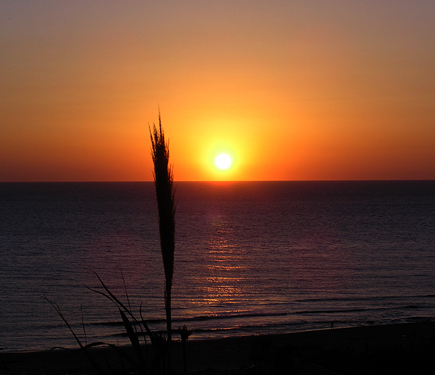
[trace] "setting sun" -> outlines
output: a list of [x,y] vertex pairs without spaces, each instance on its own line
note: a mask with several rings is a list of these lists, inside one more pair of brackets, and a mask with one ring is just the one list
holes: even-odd
[[225,170],[223,169],[227,169],[231,166],[232,162],[231,157],[226,154],[221,154],[216,157],[215,162],[216,166],[220,169]]

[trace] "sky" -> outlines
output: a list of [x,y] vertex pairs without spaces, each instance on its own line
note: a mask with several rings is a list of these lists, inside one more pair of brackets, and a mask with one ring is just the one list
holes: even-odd
[[[149,126],[157,122],[160,110],[163,128],[168,139],[175,181],[237,180],[382,180],[435,179],[435,9],[435,1],[372,1],[279,1],[224,1],[44,1],[0,0],[0,181],[149,181],[153,179],[150,149]],[[215,157],[223,152],[232,158],[229,169],[219,170],[214,163]]]

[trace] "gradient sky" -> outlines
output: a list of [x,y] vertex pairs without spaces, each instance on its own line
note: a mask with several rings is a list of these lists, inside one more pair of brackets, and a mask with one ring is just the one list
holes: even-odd
[[[152,179],[148,125],[157,122],[160,107],[164,129],[169,140],[175,180],[340,180],[369,179],[435,179],[435,1],[414,1],[236,1],[39,1],[1,0],[0,6],[0,181],[140,181]],[[233,157],[233,168],[219,172],[212,162],[219,152],[226,152]]]

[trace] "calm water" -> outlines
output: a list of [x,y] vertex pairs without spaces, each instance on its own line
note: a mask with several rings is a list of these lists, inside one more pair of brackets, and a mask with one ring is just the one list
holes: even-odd
[[[177,183],[177,234],[173,302],[174,328],[185,325],[195,330],[194,339],[329,328],[332,322],[338,327],[435,319],[435,181],[417,182],[297,182]],[[153,329],[163,329],[163,269],[159,247],[156,204],[153,183],[20,183],[0,185],[0,346],[6,350],[46,349],[56,346],[75,347],[75,342],[54,310],[41,296],[46,297],[60,306],[65,316],[84,340],[125,343],[117,310],[110,302],[85,287],[98,287],[97,272],[116,295],[124,298],[127,290],[133,310],[138,311],[140,303]],[[86,327],[86,338],[81,327],[82,316]]]

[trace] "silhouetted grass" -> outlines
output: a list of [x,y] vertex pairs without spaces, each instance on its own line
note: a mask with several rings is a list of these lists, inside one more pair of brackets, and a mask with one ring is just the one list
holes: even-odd
[[[90,362],[96,372],[100,375],[106,374],[102,367],[92,356],[88,349],[100,346],[107,346],[114,350],[119,356],[130,364],[138,374],[145,374],[147,369],[147,362],[146,345],[141,345],[140,338],[142,338],[144,344],[146,344],[146,333],[150,338],[151,342],[155,351],[155,358],[159,358],[159,351],[160,347],[157,336],[151,332],[146,322],[143,318],[141,312],[141,308],[139,311],[140,319],[133,314],[132,310],[123,303],[112,293],[99,276],[95,273],[103,289],[101,290],[88,287],[88,289],[105,297],[112,301],[118,309],[126,332],[132,346],[134,357],[125,350],[121,346],[103,342],[95,342],[88,344],[83,344],[79,337],[73,329],[61,311],[60,307],[45,297],[42,297],[50,303],[64,322],[74,337],[86,357]],[[160,366],[155,359],[153,367],[159,373]],[[85,327],[82,322],[85,335]]]
[[168,357],[168,372],[171,372],[171,350],[172,332],[171,325],[172,321],[171,316],[171,293],[174,268],[175,230],[175,210],[173,180],[172,168],[169,164],[169,146],[165,139],[164,133],[162,127],[160,113],[159,116],[159,126],[153,125],[153,129],[149,128],[151,141],[151,151],[154,167],[154,178],[159,218],[159,228],[161,248],[165,277],[165,305],[167,329]]
[[[53,307],[64,322],[76,340],[80,348],[85,354],[98,374],[105,374],[104,370],[92,357],[87,349],[97,346],[106,345],[113,349],[124,359],[134,366],[136,372],[143,375],[147,370],[147,364],[146,345],[141,347],[140,338],[146,343],[146,335],[149,335],[155,354],[151,372],[159,372],[165,369],[166,359],[167,363],[166,371],[172,373],[171,340],[172,342],[171,294],[174,265],[175,233],[175,207],[172,169],[169,165],[169,148],[164,136],[161,123],[161,118],[159,113],[159,127],[150,128],[151,147],[154,169],[153,173],[154,177],[159,219],[159,231],[165,278],[165,290],[164,294],[167,330],[167,338],[159,334],[153,334],[143,318],[141,308],[139,312],[139,318],[132,313],[127,293],[127,306],[119,300],[103,282],[99,275],[95,273],[103,289],[87,288],[107,298],[115,304],[118,309],[126,332],[132,346],[134,358],[118,345],[96,342],[84,345],[62,313],[59,306],[44,297]],[[190,333],[184,326],[181,335],[185,354],[185,343]],[[85,336],[86,332],[83,324]]]
[[188,330],[186,325],[182,325],[184,326],[181,328],[179,328],[178,333],[180,334],[182,343],[183,357],[183,367],[184,373],[187,373],[187,360],[186,349],[186,345],[188,338],[192,333],[192,330]]
[[59,306],[48,299],[47,297],[43,296],[44,299],[55,309],[57,313],[64,322],[74,337],[78,344],[80,348],[95,370],[99,375],[103,375],[106,373],[94,358],[93,358],[88,351],[90,348],[101,345],[105,344],[101,342],[96,342],[89,344],[83,344],[80,339],[64,316]]
[[[131,309],[124,304],[112,293],[99,276],[95,272],[95,274],[103,288],[105,292],[88,287],[88,289],[104,296],[114,303],[118,309],[125,329],[135,354],[136,359],[131,358],[130,356],[126,356],[126,354],[120,347],[113,345],[109,345],[123,357],[127,359],[136,369],[141,374],[145,374],[147,362],[146,352],[143,352],[140,344],[139,337],[143,337],[144,344],[146,344],[146,338],[145,331],[147,332],[152,342],[153,342],[153,335],[142,316],[140,308],[140,319],[136,318]],[[137,332],[136,326],[141,331]],[[143,348],[146,350],[146,346]]]

